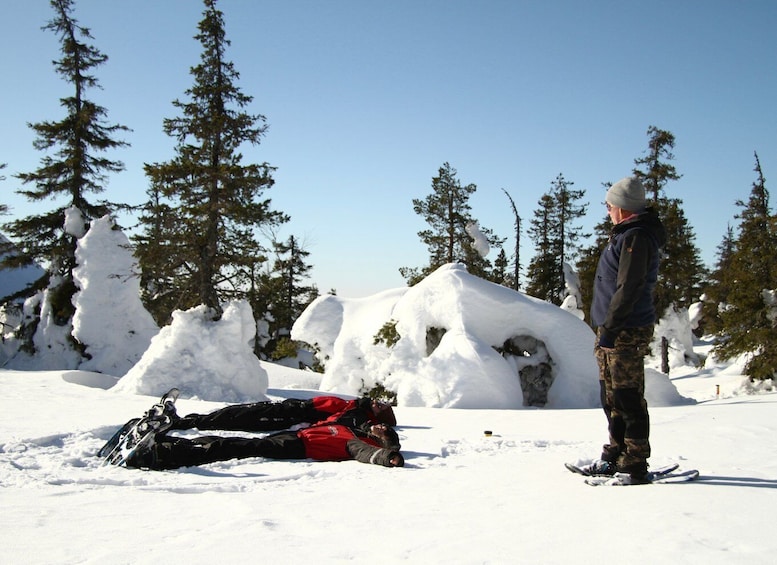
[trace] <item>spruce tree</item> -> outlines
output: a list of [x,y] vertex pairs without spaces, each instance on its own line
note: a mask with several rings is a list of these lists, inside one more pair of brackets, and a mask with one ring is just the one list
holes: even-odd
[[[71,299],[76,290],[72,274],[75,265],[75,251],[78,232],[84,230],[87,222],[111,212],[114,206],[106,202],[94,203],[87,198],[90,194],[103,192],[107,174],[123,171],[122,162],[107,158],[103,153],[128,145],[123,141],[117,140],[116,135],[129,130],[124,126],[106,124],[107,110],[87,98],[87,91],[100,86],[92,70],[107,61],[107,56],[85,41],[93,39],[88,28],[80,26],[72,14],[74,5],[71,0],[50,0],[56,16],[41,29],[55,33],[60,41],[62,57],[54,63],[55,71],[73,88],[70,95],[59,100],[67,115],[57,121],[45,121],[28,125],[38,135],[32,146],[39,151],[52,151],[53,155],[45,154],[37,171],[15,175],[29,188],[17,192],[33,202],[57,198],[62,203],[53,210],[19,219],[4,225],[4,229],[14,237],[17,253],[5,256],[3,267],[15,268],[38,264],[46,265],[46,273],[29,289],[30,293],[49,287],[46,295],[52,323],[64,327],[71,323],[74,307]],[[71,218],[79,216],[82,226],[65,229],[67,210],[78,211]],[[35,327],[25,327],[19,333],[31,340]],[[23,349],[33,352],[30,340]]]
[[660,318],[669,307],[687,307],[699,299],[702,280],[705,275],[705,269],[700,257],[700,253],[695,243],[695,235],[687,220],[681,207],[682,201],[676,198],[670,199],[664,196],[665,187],[670,180],[679,180],[681,176],[671,162],[674,158],[675,136],[670,132],[651,125],[646,132],[649,138],[646,154],[643,158],[635,159],[636,168],[632,171],[644,184],[649,202],[656,208],[667,232],[667,242],[664,248],[660,268],[655,300],[657,314]]
[[306,263],[306,258],[310,255],[293,235],[284,242],[274,242],[276,257],[274,265],[273,274],[280,282],[279,287],[279,297],[275,300],[274,317],[278,327],[278,333],[288,335],[293,324],[303,311],[318,294],[317,288],[313,285],[304,285],[303,283],[308,277],[312,266]]
[[[0,215],[4,215],[8,213],[8,206],[5,204],[0,203]],[[4,169],[4,168],[8,165],[4,163],[0,163],[0,170]],[[5,181],[6,179],[5,175],[0,175],[0,181]],[[0,249],[0,253],[4,252],[5,250],[1,248]]]
[[558,230],[561,254],[559,258],[561,265],[561,271],[563,277],[563,264],[571,261],[577,254],[580,248],[580,240],[591,236],[582,232],[582,227],[575,223],[586,214],[587,204],[579,204],[584,195],[584,191],[571,189],[573,182],[565,180],[562,174],[559,174],[553,185],[553,194],[557,202]]
[[636,167],[633,172],[640,177],[646,190],[646,195],[654,204],[658,203],[668,180],[679,180],[681,176],[670,162],[675,158],[672,151],[675,145],[675,136],[670,132],[651,125],[647,129],[648,141],[648,149],[645,156],[635,160]]
[[[13,252],[14,248],[12,242],[4,237],[0,237],[0,258]],[[0,203],[0,215],[7,215],[9,211],[7,204]],[[0,297],[0,312],[3,304],[10,297]],[[8,165],[4,163],[0,163],[0,171]],[[5,175],[0,175],[0,182],[6,180]],[[0,270],[4,269],[2,263],[0,263]]]
[[498,256],[494,261],[493,277],[493,281],[509,288],[516,289],[515,275],[514,272],[508,270],[510,262],[504,249],[500,249]]
[[[432,193],[424,199],[412,199],[414,212],[424,217],[430,228],[418,232],[419,237],[427,246],[430,256],[428,265],[422,269],[406,267],[399,268],[400,274],[407,280],[409,285],[414,285],[444,264],[460,261],[466,265],[469,273],[489,280],[493,278],[491,263],[485,258],[480,256],[471,243],[471,239],[466,231],[466,226],[473,221],[468,198],[478,189],[474,184],[462,186],[456,175],[456,170],[447,162],[438,170],[438,176],[432,179]],[[493,235],[492,231],[481,226],[480,230],[486,237],[492,246],[501,246],[503,241]]]
[[553,226],[555,214],[555,202],[550,193],[544,193],[538,202],[538,208],[534,211],[528,232],[529,237],[534,243],[535,254],[529,263],[527,275],[528,281],[526,292],[531,295],[558,304],[562,303],[557,295],[560,284],[558,274],[559,272],[554,257],[558,252],[558,240],[554,234]]
[[251,289],[246,296],[256,317],[260,322],[260,330],[254,349],[257,356],[263,359],[277,359],[293,355],[292,349],[297,349],[289,337],[292,326],[305,309],[318,295],[318,287],[304,284],[312,267],[305,261],[309,254],[296,237],[290,236],[284,243],[273,239],[273,247],[275,255],[271,270],[256,271],[252,279]]
[[171,203],[162,196],[160,186],[153,182],[147,191],[148,199],[139,211],[138,223],[144,226],[144,232],[132,236],[135,253],[141,266],[141,298],[145,308],[151,313],[158,326],[170,324],[174,310],[186,309],[197,304],[192,288],[181,287],[181,281],[188,280],[188,265],[185,259],[185,233],[179,229],[179,218]]
[[520,277],[521,266],[520,259],[521,218],[514,201],[510,194],[506,190],[502,189],[510,202],[514,217],[515,233],[515,249],[512,263],[513,267],[513,271],[511,275],[505,278],[505,282],[512,283],[506,285],[515,290],[520,290],[521,286]]
[[[242,164],[241,146],[259,144],[267,129],[265,116],[249,114],[243,110],[253,99],[243,94],[236,84],[239,74],[226,56],[226,48],[231,44],[226,38],[223,14],[216,8],[216,0],[204,0],[205,9],[195,37],[202,45],[201,62],[190,70],[195,84],[185,92],[189,100],[172,102],[182,115],[164,121],[164,132],[176,140],[176,156],[168,162],[145,165],[145,171],[153,186],[168,203],[164,211],[167,216],[163,222],[171,265],[155,277],[175,285],[168,290],[178,296],[171,302],[185,308],[200,304],[207,306],[214,321],[221,317],[223,300],[246,294],[244,285],[258,264],[266,261],[266,250],[256,238],[255,232],[258,227],[277,225],[289,220],[284,214],[271,210],[269,199],[261,199],[263,192],[274,184],[271,165],[266,164]],[[144,220],[149,229],[139,256],[141,268],[160,268],[160,262],[153,257],[159,253],[148,233],[161,222],[154,217]],[[151,206],[152,215],[161,209]]]
[[777,226],[770,207],[769,194],[759,160],[755,154],[757,176],[747,202],[736,202],[743,210],[736,216],[740,221],[735,247],[729,258],[725,302],[720,312],[722,330],[714,350],[724,360],[743,354],[750,354],[744,372],[752,379],[762,379],[773,378],[777,372],[777,326],[765,301],[764,292],[777,290],[777,258],[774,251],[777,246]]
[[655,293],[656,314],[660,317],[670,308],[687,308],[701,298],[702,286],[706,276],[706,270],[700,258],[700,252],[695,243],[695,235],[681,207],[682,201],[678,199],[660,198],[658,205],[659,214],[667,233],[667,242],[664,248],[659,270],[659,278]]
[[717,334],[723,330],[720,314],[728,302],[730,291],[737,283],[733,277],[732,262],[733,255],[736,248],[736,241],[733,228],[728,224],[725,236],[717,248],[717,259],[714,268],[710,274],[708,283],[704,291],[703,312],[700,331],[702,335],[706,333]]
[[580,239],[588,237],[575,222],[585,214],[587,205],[578,204],[585,192],[571,189],[573,182],[565,180],[560,173],[552,184],[549,192],[542,196],[528,232],[535,244],[536,254],[530,263],[528,273],[529,283],[526,293],[559,305],[563,302],[565,291],[564,264],[572,262],[578,252]]

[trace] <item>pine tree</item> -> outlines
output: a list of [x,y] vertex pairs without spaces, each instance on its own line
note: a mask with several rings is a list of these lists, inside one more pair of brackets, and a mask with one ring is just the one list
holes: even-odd
[[511,276],[505,278],[505,280],[512,283],[508,285],[515,290],[520,290],[521,286],[520,277],[521,264],[520,261],[520,248],[521,226],[521,219],[514,201],[510,194],[506,190],[502,189],[510,202],[515,220],[515,248],[513,262],[513,271]]
[[508,269],[510,262],[504,249],[501,249],[497,257],[494,261],[493,278],[494,282],[515,290],[516,285],[514,272],[509,272]]
[[[414,285],[442,265],[459,261],[466,265],[469,273],[489,280],[493,278],[490,261],[479,255],[474,248],[465,227],[473,221],[468,199],[478,188],[473,184],[463,186],[456,177],[457,171],[446,162],[438,171],[438,176],[432,179],[432,193],[424,199],[413,199],[414,212],[424,217],[430,228],[417,233],[427,246],[430,256],[429,265],[422,269],[405,267],[400,268],[400,274],[407,280],[409,285]],[[480,230],[486,237],[492,246],[501,246],[502,240],[494,236],[491,230],[481,226]]]
[[740,221],[739,232],[733,252],[729,258],[726,302],[720,313],[723,327],[714,353],[726,360],[742,354],[750,354],[744,372],[752,379],[762,379],[773,378],[777,372],[777,327],[764,298],[764,291],[777,290],[777,258],[774,253],[777,243],[777,226],[775,218],[770,209],[769,194],[759,160],[755,154],[757,176],[747,202],[738,201],[737,205],[743,209],[737,217]]
[[538,202],[538,207],[534,212],[534,216],[530,223],[528,234],[535,247],[535,254],[530,262],[527,273],[528,283],[526,291],[530,295],[560,304],[557,294],[559,288],[558,269],[555,263],[554,256],[558,251],[558,240],[554,237],[553,228],[555,203],[550,193],[544,193]]
[[246,296],[256,317],[259,321],[260,330],[254,349],[257,356],[263,359],[278,359],[294,354],[290,351],[297,348],[289,338],[291,329],[295,321],[319,294],[317,286],[303,284],[308,277],[312,266],[305,262],[309,254],[294,236],[290,236],[285,242],[273,241],[275,256],[271,271],[255,272],[250,290]]
[[[11,241],[3,237],[0,237],[0,258],[13,252],[14,247]],[[0,203],[0,215],[7,215],[9,211],[8,205]],[[0,297],[0,311],[2,310],[2,306],[9,297]],[[0,171],[8,165],[4,163],[0,163]],[[6,179],[5,175],[0,175],[0,181],[5,181]],[[0,262],[0,270],[3,270],[3,264]]]
[[[242,110],[253,100],[235,85],[240,76],[224,54],[230,43],[226,38],[223,14],[216,7],[216,0],[204,0],[205,9],[195,37],[202,45],[201,62],[190,70],[195,83],[187,92],[189,102],[174,101],[173,105],[181,111],[180,117],[164,120],[164,132],[176,140],[176,157],[167,162],[146,165],[145,170],[153,187],[170,203],[165,209],[164,227],[171,266],[156,277],[174,283],[175,303],[183,307],[200,304],[208,307],[214,320],[220,319],[223,300],[246,294],[245,285],[258,263],[265,261],[266,249],[256,240],[255,231],[260,226],[278,225],[288,220],[285,214],[270,210],[270,200],[260,200],[261,193],[273,185],[272,168],[268,163],[243,165],[240,148],[245,145],[258,145],[267,129],[265,116],[249,114]],[[160,267],[151,238],[147,237],[139,255],[141,268]],[[161,224],[158,218],[146,218],[146,225],[156,228]],[[152,215],[161,209],[151,206]]]
[[148,201],[141,207],[137,222],[145,227],[145,231],[132,236],[136,256],[142,266],[141,275],[141,298],[145,308],[149,311],[158,325],[163,326],[171,323],[173,311],[179,309],[185,310],[196,305],[196,296],[191,288],[181,289],[180,282],[187,279],[188,266],[184,258],[185,242],[184,232],[179,229],[178,217],[172,205],[163,198],[158,183],[153,182],[147,191]]
[[675,137],[671,132],[652,126],[647,129],[648,147],[645,157],[635,160],[636,167],[632,172],[643,181],[649,201],[657,210],[666,230],[667,238],[659,271],[659,279],[656,289],[655,305],[659,318],[670,307],[678,308],[687,307],[699,299],[702,280],[706,274],[698,249],[695,244],[695,236],[681,208],[682,201],[678,199],[668,199],[663,194],[667,183],[672,180],[679,180],[681,176],[670,162],[674,159],[673,149],[675,144]]
[[723,330],[722,321],[720,315],[721,311],[729,301],[729,295],[732,287],[736,285],[736,281],[732,276],[732,259],[736,246],[736,242],[733,228],[728,224],[725,236],[717,248],[717,258],[715,266],[709,277],[709,282],[705,289],[701,325],[702,334],[717,334]]
[[[674,160],[673,150],[675,143],[675,136],[670,132],[651,125],[647,129],[648,141],[648,149],[644,158],[634,160],[637,166],[634,170],[635,174],[641,178],[648,197],[654,204],[658,203],[667,182],[671,180],[679,180],[682,176],[676,172],[676,168],[669,162]],[[639,170],[639,166],[643,166],[644,170]]]
[[[0,215],[4,215],[8,213],[8,206],[5,204],[0,203]],[[8,164],[2,163],[0,163],[0,170],[4,169],[7,165]],[[5,181],[6,179],[5,175],[0,175],[0,181]],[[0,254],[4,251],[1,247],[0,250]]]
[[280,294],[279,299],[275,300],[274,318],[278,324],[278,333],[288,335],[293,324],[303,311],[318,294],[317,288],[313,285],[302,285],[303,281],[309,278],[309,271],[313,267],[305,262],[309,254],[294,236],[290,236],[286,242],[278,242],[274,244],[276,255],[274,267],[274,273],[280,282]]
[[655,301],[656,311],[659,317],[669,308],[687,308],[700,299],[703,282],[706,276],[706,270],[700,258],[700,252],[695,243],[695,235],[681,207],[682,200],[661,198],[658,205],[659,214],[667,233],[667,242],[664,248],[659,270],[659,278],[655,293]]
[[571,263],[579,249],[579,239],[590,237],[574,222],[585,215],[587,205],[577,204],[585,192],[569,188],[575,183],[564,179],[563,175],[559,174],[552,184],[549,192],[542,196],[528,232],[535,244],[536,253],[529,266],[528,277],[530,281],[526,293],[559,305],[563,302],[565,291],[564,263]]
[[564,180],[563,174],[559,174],[553,187],[554,195],[557,202],[558,230],[561,254],[559,258],[561,265],[561,271],[563,276],[563,264],[571,261],[576,255],[580,248],[580,240],[591,236],[582,232],[582,227],[574,223],[587,213],[587,204],[578,204],[584,195],[584,191],[571,189],[573,182]]
[[[72,0],[50,0],[56,16],[42,29],[55,33],[60,40],[62,57],[54,63],[56,71],[73,89],[71,95],[60,99],[67,116],[58,121],[46,121],[29,125],[37,136],[33,146],[40,151],[55,151],[54,156],[45,154],[37,171],[16,175],[25,184],[33,187],[17,192],[31,201],[64,198],[62,205],[46,213],[24,217],[3,226],[13,236],[18,253],[6,256],[2,266],[11,268],[28,266],[36,263],[48,266],[45,275],[29,289],[30,293],[49,287],[46,296],[53,323],[63,327],[71,323],[74,307],[71,299],[76,290],[72,274],[75,264],[76,238],[86,225],[66,230],[66,211],[75,210],[83,224],[112,211],[113,205],[105,202],[96,204],[87,199],[89,194],[103,192],[107,174],[121,172],[125,168],[120,161],[108,159],[103,153],[129,144],[114,137],[129,130],[124,126],[106,124],[107,110],[86,98],[87,91],[100,85],[91,70],[107,61],[107,57],[94,47],[82,41],[93,39],[88,29],[79,25],[73,14]],[[31,340],[34,327],[27,327],[20,332]],[[23,349],[32,352],[31,341]]]

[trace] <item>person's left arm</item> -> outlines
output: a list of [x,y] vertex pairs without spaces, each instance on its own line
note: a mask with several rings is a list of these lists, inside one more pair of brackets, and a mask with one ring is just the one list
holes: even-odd
[[311,399],[311,406],[316,410],[330,415],[338,413],[347,408],[349,402],[341,398],[333,396],[318,396]]
[[404,459],[400,452],[371,445],[359,439],[351,439],[347,445],[347,450],[353,459],[363,463],[375,464],[390,467],[404,467]]

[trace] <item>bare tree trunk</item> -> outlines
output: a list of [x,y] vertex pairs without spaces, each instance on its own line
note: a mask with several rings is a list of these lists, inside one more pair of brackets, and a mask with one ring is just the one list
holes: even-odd
[[661,369],[663,373],[668,375],[670,371],[669,366],[668,341],[666,337],[662,336],[661,341]]

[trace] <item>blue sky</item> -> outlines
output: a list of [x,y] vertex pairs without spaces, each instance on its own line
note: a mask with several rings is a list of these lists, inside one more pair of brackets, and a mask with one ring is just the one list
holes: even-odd
[[[323,293],[335,288],[341,296],[360,297],[405,284],[397,269],[425,265],[428,252],[416,234],[427,225],[412,210],[412,200],[431,194],[431,180],[445,161],[456,169],[461,183],[478,185],[470,202],[474,218],[507,240],[508,253],[514,246],[513,214],[502,188],[510,192],[527,227],[539,199],[559,173],[585,193],[590,210],[583,223],[587,230],[604,217],[602,183],[626,177],[646,149],[650,124],[675,134],[675,165],[682,178],[668,185],[666,195],[681,199],[705,262],[711,264],[728,224],[736,225],[736,200],[748,198],[754,177],[754,151],[758,152],[768,185],[777,177],[777,39],[777,1],[613,1],[394,0],[390,2],[283,0],[220,0],[231,45],[227,53],[240,75],[239,87],[255,99],[247,111],[266,116],[269,129],[261,145],[244,150],[245,162],[267,162],[277,168],[275,186],[265,194],[292,219],[278,235],[296,235],[310,252],[313,280]],[[124,138],[132,146],[110,155],[124,162],[127,170],[111,179],[103,198],[141,204],[148,186],[142,163],[168,161],[173,155],[174,141],[162,133],[162,119],[178,115],[171,103],[193,84],[188,69],[199,62],[200,44],[193,39],[204,6],[197,0],[76,0],[75,17],[94,37],[92,43],[110,59],[95,71],[102,88],[88,95],[108,109],[108,121],[133,128]],[[36,170],[41,158],[27,123],[62,119],[59,98],[70,95],[69,86],[56,75],[50,62],[61,57],[55,35],[40,29],[54,14],[47,0],[0,2],[0,58],[5,78],[0,94],[0,163],[7,163],[0,189],[14,219],[36,209],[15,193],[21,186],[13,174]],[[524,267],[532,250],[525,233],[521,242]]]

